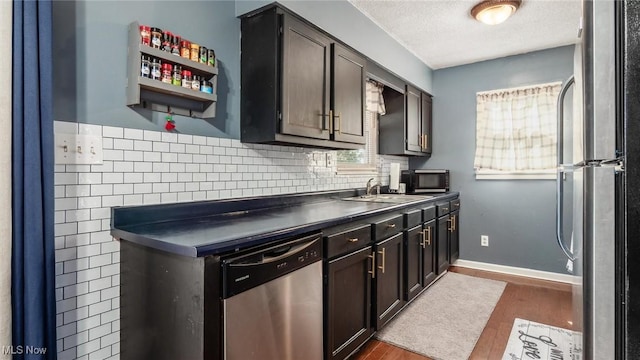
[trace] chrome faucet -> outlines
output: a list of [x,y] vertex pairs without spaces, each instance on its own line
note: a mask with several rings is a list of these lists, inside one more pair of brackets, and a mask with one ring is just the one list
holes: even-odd
[[375,178],[371,178],[367,181],[366,188],[366,195],[368,196],[372,195],[372,190],[375,188],[377,188],[377,190],[376,194],[379,194],[381,185],[379,182],[375,184],[371,184],[373,183],[371,182],[375,180]]

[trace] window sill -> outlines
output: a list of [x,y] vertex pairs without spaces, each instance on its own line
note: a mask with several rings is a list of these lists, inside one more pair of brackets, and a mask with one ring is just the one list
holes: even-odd
[[480,171],[476,170],[475,177],[476,180],[555,180],[557,177],[557,173],[555,170],[543,171],[517,172],[508,172],[492,171],[482,170]]

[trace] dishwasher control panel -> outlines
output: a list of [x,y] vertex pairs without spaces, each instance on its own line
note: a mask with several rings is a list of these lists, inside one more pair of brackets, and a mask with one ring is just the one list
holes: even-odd
[[321,233],[294,239],[254,251],[250,249],[241,254],[222,261],[223,271],[223,297],[227,298],[294,271],[322,259],[322,250]]

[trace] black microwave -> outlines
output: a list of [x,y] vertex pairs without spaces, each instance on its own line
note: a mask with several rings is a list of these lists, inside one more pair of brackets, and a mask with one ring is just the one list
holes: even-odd
[[449,179],[449,170],[417,169],[415,170],[404,170],[401,174],[401,182],[406,184],[407,193],[443,193],[449,191],[450,182]]

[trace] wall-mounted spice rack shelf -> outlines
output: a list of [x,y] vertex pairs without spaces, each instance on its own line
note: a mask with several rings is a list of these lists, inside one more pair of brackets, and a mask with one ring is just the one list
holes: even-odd
[[[209,66],[141,43],[140,26],[139,22],[133,22],[129,25],[128,36],[128,68],[126,93],[128,106],[141,106],[155,111],[170,112],[175,114],[198,118],[214,118],[216,113],[218,66]],[[163,63],[168,62],[174,64],[181,65],[184,70],[188,70],[212,83],[213,94],[190,89],[156,80],[140,76],[142,53],[157,58]]]

